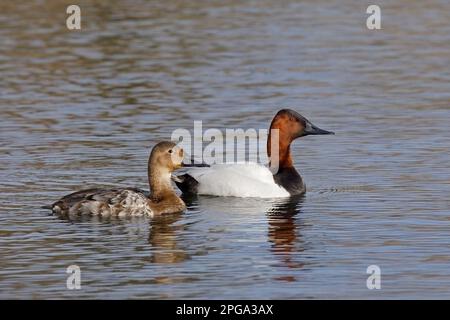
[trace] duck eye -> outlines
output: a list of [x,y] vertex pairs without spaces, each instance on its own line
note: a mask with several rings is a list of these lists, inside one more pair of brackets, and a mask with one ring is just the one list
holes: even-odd
[[168,152],[169,152],[170,154],[174,151],[170,149]]

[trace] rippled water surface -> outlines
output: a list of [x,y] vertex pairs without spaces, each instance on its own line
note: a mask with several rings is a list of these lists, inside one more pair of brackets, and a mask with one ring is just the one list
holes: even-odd
[[[365,26],[367,4],[357,1],[160,1],[77,1],[82,11],[82,31],[67,31],[64,1],[0,1],[0,298],[440,298],[450,298],[450,172],[449,168],[450,68],[450,4],[446,1],[377,1],[382,10],[382,30],[370,31]],[[300,199],[269,200],[204,197],[187,199],[188,211],[153,219],[63,219],[40,208],[68,192],[94,186],[135,186],[147,189],[146,163],[149,150],[157,141],[169,139],[174,128],[193,129],[193,120],[202,120],[205,128],[267,128],[275,112],[282,107],[292,107],[324,129],[335,131],[336,135],[301,138],[292,145],[295,163],[309,187],[306,195]],[[82,290],[66,290],[66,267],[75,264],[81,267]],[[381,268],[382,290],[368,290],[366,268],[373,263]]]

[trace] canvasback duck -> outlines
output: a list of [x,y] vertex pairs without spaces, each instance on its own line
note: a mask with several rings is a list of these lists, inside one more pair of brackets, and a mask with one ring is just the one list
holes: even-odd
[[[267,153],[270,165],[266,166],[251,162],[230,164],[216,164],[209,167],[189,169],[185,174],[173,177],[176,184],[183,193],[220,196],[251,197],[269,198],[284,197],[303,194],[306,190],[305,185],[300,175],[294,167],[290,149],[290,144],[297,138],[309,135],[330,134],[335,133],[318,128],[297,112],[290,109],[282,109],[274,116],[269,129],[273,129],[278,129],[278,162],[271,150],[271,130],[269,132],[267,143]],[[273,165],[277,162],[279,166]]]
[[184,155],[183,149],[179,147],[174,143],[165,141],[159,143],[154,146],[150,154],[148,162],[148,177],[150,188],[150,193],[134,188],[97,189],[99,188],[83,190],[64,196],[49,207],[54,213],[67,214],[87,214],[107,216],[111,215],[116,216],[151,216],[168,213],[172,213],[184,211],[186,207],[182,199],[178,197],[173,188],[171,182],[171,173],[182,166],[182,162]]

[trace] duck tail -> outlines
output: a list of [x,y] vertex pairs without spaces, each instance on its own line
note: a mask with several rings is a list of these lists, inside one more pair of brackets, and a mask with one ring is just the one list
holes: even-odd
[[172,179],[180,190],[185,194],[196,194],[198,191],[198,181],[190,175],[188,174],[184,174],[182,175],[176,176],[172,176]]
[[46,205],[39,207],[42,209],[47,209],[52,210],[53,209],[53,205]]

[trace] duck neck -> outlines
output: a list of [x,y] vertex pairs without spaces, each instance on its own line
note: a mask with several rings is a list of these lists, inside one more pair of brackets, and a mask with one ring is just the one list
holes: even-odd
[[[289,168],[293,168],[293,162],[290,149],[290,145],[293,140],[291,136],[279,127],[273,124],[272,124],[270,128],[267,143],[267,153],[269,160],[269,166],[274,175],[275,174],[282,169]],[[272,129],[277,129],[277,131],[273,131]]]
[[166,168],[162,168],[157,166],[151,166],[149,163],[148,171],[148,175],[150,190],[150,195],[149,197],[151,201],[159,202],[175,194],[171,184],[171,175],[170,171]]

